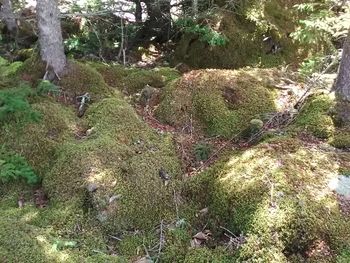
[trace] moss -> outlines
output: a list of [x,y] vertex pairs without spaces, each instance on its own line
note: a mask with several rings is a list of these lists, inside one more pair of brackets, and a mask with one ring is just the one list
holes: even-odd
[[329,138],[333,134],[334,130],[334,124],[332,118],[329,113],[334,105],[334,100],[330,96],[326,95],[316,95],[310,98],[309,98],[295,122],[292,126],[291,130],[298,131],[306,131],[311,133],[315,136],[319,138],[324,139]]
[[22,62],[15,62],[11,63],[4,59],[0,57],[0,88],[4,87],[5,88],[14,85],[17,81],[17,73],[22,66]]
[[180,80],[171,82],[166,88],[162,96],[162,101],[156,111],[158,118],[164,122],[172,125],[184,127],[189,124],[192,118],[194,127],[198,130],[202,129],[209,135],[217,135],[228,137],[240,132],[249,126],[249,121],[257,117],[261,114],[275,111],[274,96],[272,92],[268,89],[269,85],[265,81],[262,76],[266,77],[272,74],[273,75],[272,71],[263,71],[245,69],[240,71],[218,70],[210,70],[194,71],[187,74]]
[[[179,164],[173,148],[171,138],[167,136],[160,137],[142,122],[131,107],[126,102],[119,98],[108,98],[94,104],[86,111],[87,126],[95,129],[95,135],[82,141],[68,141],[59,147],[56,160],[50,172],[43,178],[43,184],[52,198],[56,200],[70,200],[72,193],[83,196],[87,185],[93,183],[99,185],[99,191],[93,195],[92,202],[98,213],[108,210],[108,217],[105,223],[106,227],[111,227],[115,230],[135,227],[142,228],[159,223],[161,219],[171,219],[174,215],[173,196],[172,187],[165,187],[158,175],[159,170],[162,166],[172,176],[174,185],[179,171]],[[105,201],[114,195],[119,195],[123,196],[117,203],[117,208]]]
[[29,49],[20,49],[16,51],[14,55],[15,55],[16,59],[16,60],[20,61],[24,61],[31,58],[33,55],[34,57],[36,53],[35,49],[31,48],[27,48]]
[[166,245],[161,256],[161,261],[164,262],[184,262],[186,255],[187,252],[189,248],[189,241],[191,240],[191,236],[187,229],[176,228],[170,230],[166,233],[166,237],[167,241]]
[[[239,261],[262,262],[288,262],[290,257],[296,256],[310,249],[314,240],[323,240],[335,253],[339,252],[343,245],[349,242],[350,237],[348,232],[343,230],[349,227],[350,222],[340,210],[336,198],[331,190],[327,185],[331,179],[338,176],[337,171],[342,165],[340,156],[310,148],[299,140],[286,137],[272,139],[245,151],[239,151],[230,154],[214,167],[186,183],[185,194],[188,200],[199,202],[199,207],[208,207],[208,227],[214,232],[222,232],[217,226],[224,226],[237,235],[241,233],[247,237],[247,241],[237,253]],[[333,262],[331,254],[326,260]]]
[[350,148],[350,131],[348,130],[337,130],[334,134],[330,139],[330,144],[335,147],[338,148],[342,149],[346,149]]
[[42,177],[47,173],[53,161],[56,149],[72,131],[72,125],[75,119],[73,111],[67,108],[63,107],[57,103],[50,100],[43,100],[32,104],[33,109],[39,112],[41,116],[41,120],[37,123],[33,123],[27,124],[23,127],[19,127],[19,124],[13,123],[1,127],[0,132],[0,142],[16,152],[24,156],[29,162],[38,174]]
[[33,86],[37,84],[38,80],[40,80],[44,77],[46,65],[42,62],[39,55],[35,54],[26,60],[24,62],[18,73],[21,79],[30,82]]
[[106,97],[112,94],[111,90],[109,88],[105,82],[102,76],[93,68],[88,65],[83,64],[78,62],[71,61],[68,65],[65,73],[61,79],[58,84],[63,90],[74,95],[81,95],[87,92],[92,96],[92,100],[98,100],[102,98]]
[[225,263],[232,262],[230,258],[227,255],[224,250],[217,249],[213,250],[211,250],[207,248],[199,248],[197,249],[193,249],[188,252],[183,262],[188,263]]
[[103,77],[108,85],[112,87],[117,87],[122,90],[132,94],[139,92],[147,85],[157,88],[164,87],[168,82],[177,78],[181,75],[176,69],[162,67],[149,70],[125,67],[120,65],[108,65],[97,63],[91,63],[96,70],[100,72]]
[[[96,250],[106,253],[104,241],[100,231],[88,220],[84,216],[81,209],[76,200],[72,200],[68,203],[64,203],[58,204],[50,203],[48,207],[44,209],[38,209],[32,205],[33,202],[32,189],[20,184],[7,184],[5,185],[0,185],[0,207],[1,211],[0,220],[0,259],[5,262],[78,262],[87,260],[89,262],[103,262],[101,261],[91,261],[97,258],[91,250]],[[62,241],[74,241],[77,245],[70,248],[66,247],[59,249],[54,248],[56,243]],[[25,202],[24,208],[20,209],[17,206],[18,197],[23,194]],[[121,262],[115,258],[105,254],[105,259],[109,262]]]
[[[184,62],[194,68],[239,68],[245,66],[273,67],[278,65],[298,62],[302,60],[303,55],[296,52],[298,46],[288,35],[295,30],[298,22],[298,18],[292,8],[293,4],[285,1],[249,1],[245,8],[239,14],[221,10],[214,13],[207,21],[213,28],[227,37],[228,43],[224,46],[208,46],[208,44],[201,41],[198,36],[191,34],[185,34],[177,46],[173,61],[174,65],[180,62]],[[269,53],[271,46],[265,46],[263,40],[265,35],[271,36],[282,48],[279,52],[275,54]],[[203,56],[204,53],[208,55]]]

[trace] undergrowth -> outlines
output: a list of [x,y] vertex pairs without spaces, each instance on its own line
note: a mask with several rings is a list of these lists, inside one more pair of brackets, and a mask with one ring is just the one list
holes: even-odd
[[0,182],[8,182],[14,180],[24,179],[28,184],[34,184],[39,182],[39,178],[34,171],[23,157],[15,153],[8,152],[3,146],[0,150]]

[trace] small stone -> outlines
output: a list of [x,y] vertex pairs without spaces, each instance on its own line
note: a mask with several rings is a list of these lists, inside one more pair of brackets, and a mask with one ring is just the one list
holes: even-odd
[[109,203],[113,203],[114,201],[118,200],[123,196],[120,194],[116,194],[118,195],[114,195],[109,198]]
[[89,129],[86,131],[86,136],[90,136],[91,134],[95,132],[95,128],[93,127]]
[[106,210],[102,210],[104,211],[101,211],[98,213],[97,218],[101,223],[106,222],[108,218],[108,214]]
[[87,186],[87,190],[90,192],[94,192],[98,189],[98,185],[94,183],[91,183]]

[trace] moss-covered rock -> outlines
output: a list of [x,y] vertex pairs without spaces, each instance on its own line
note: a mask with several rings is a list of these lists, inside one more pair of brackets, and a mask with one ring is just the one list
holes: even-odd
[[70,94],[76,95],[81,95],[87,92],[90,94],[92,100],[98,100],[107,97],[112,94],[112,92],[104,80],[100,73],[99,73],[93,68],[88,65],[73,61],[70,61],[68,64],[64,74],[58,84],[64,91]]
[[22,66],[19,70],[19,75],[22,80],[30,82],[34,87],[38,82],[38,80],[44,79],[43,78],[46,70],[45,71],[46,66],[41,60],[39,55],[35,53],[35,54],[31,56],[31,57],[24,61]]
[[[238,261],[261,262],[289,262],[292,257],[298,257],[313,247],[314,241],[321,240],[336,254],[343,250],[343,245],[348,243],[350,238],[349,231],[344,230],[350,226],[349,218],[340,211],[338,204],[337,197],[328,186],[329,182],[338,176],[338,170],[342,165],[338,156],[311,148],[297,139],[283,138],[273,139],[245,151],[230,154],[218,164],[200,175],[189,180],[185,192],[189,200],[198,202],[198,207],[208,207],[209,217],[207,227],[214,231],[223,232],[217,226],[224,226],[237,235],[241,233],[247,238],[242,248],[237,251]],[[330,253],[322,258],[327,262],[335,262]]]
[[[207,20],[211,28],[212,28],[224,35],[227,39],[227,44],[222,46],[209,46],[207,42],[202,41],[198,35],[190,34],[185,34],[177,46],[173,61],[174,65],[180,62],[184,62],[194,68],[238,68],[244,66],[254,65],[265,67],[271,67],[286,63],[290,63],[300,61],[303,55],[298,53],[298,46],[289,36],[290,33],[295,31],[298,21],[298,17],[293,6],[297,1],[291,1],[270,0],[268,1],[249,1],[249,4],[243,3],[237,4],[243,8],[238,12],[222,11],[222,9],[214,13],[211,18]],[[281,47],[276,53],[271,52],[272,42],[264,42],[264,37],[271,37],[273,42]]]
[[156,111],[156,114],[161,121],[179,127],[183,127],[189,124],[191,121],[197,131],[202,129],[209,135],[217,135],[228,137],[240,132],[249,126],[250,119],[258,118],[262,114],[275,111],[274,95],[272,91],[268,89],[269,85],[269,77],[273,78],[274,72],[266,70],[252,70],[246,69],[237,71],[221,70],[209,70],[193,71],[183,76],[182,79],[172,82],[166,87],[162,96],[162,101]]
[[0,143],[25,157],[36,171],[41,177],[45,176],[49,169],[54,159],[56,149],[64,140],[72,134],[72,128],[75,121],[74,113],[71,109],[63,107],[59,104],[49,99],[46,99],[32,104],[33,109],[39,113],[41,117],[40,122],[28,123],[21,127],[24,124],[12,122],[0,128]]
[[[62,201],[71,199],[72,194],[82,197],[86,194],[86,187],[90,184],[98,184],[98,190],[90,196],[90,205],[96,209],[97,216],[106,226],[113,227],[113,229],[142,228],[159,223],[161,219],[169,219],[174,217],[173,192],[179,173],[179,164],[173,148],[171,138],[167,136],[159,136],[153,131],[137,116],[132,107],[119,97],[104,99],[92,105],[85,114],[87,121],[84,126],[94,127],[94,133],[83,140],[68,140],[58,148],[57,158],[49,173],[43,178],[43,185],[53,199]],[[163,168],[173,177],[170,186],[165,186],[159,176],[159,168]],[[107,201],[114,196],[119,196],[115,202]]]
[[308,100],[302,109],[301,113],[297,118],[294,124],[292,125],[291,130],[300,131],[306,131],[310,133],[319,138],[324,139],[331,137],[335,130],[334,123],[330,114],[335,104],[334,100],[331,96],[327,95],[312,95]]
[[350,147],[350,130],[346,130],[345,128],[344,130],[338,129],[340,130],[336,130],[334,134],[330,139],[330,144],[335,147],[337,148],[344,149],[349,149]]
[[130,94],[134,94],[141,91],[147,84],[155,88],[160,88],[165,86],[168,82],[177,78],[181,75],[177,70],[171,68],[161,67],[150,70],[134,68],[126,67],[119,65],[107,65],[99,63],[89,63],[99,72],[100,72],[107,84],[112,87],[116,87]]

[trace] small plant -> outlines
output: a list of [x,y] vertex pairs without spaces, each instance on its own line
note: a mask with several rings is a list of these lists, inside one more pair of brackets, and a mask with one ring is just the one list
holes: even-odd
[[23,157],[17,154],[8,152],[3,148],[0,149],[0,182],[8,182],[14,180],[24,179],[28,184],[35,184],[39,182],[39,178],[30,166]]
[[195,156],[197,160],[198,161],[203,161],[208,160],[212,151],[212,147],[209,144],[205,143],[200,143],[196,145],[195,144],[194,150]]
[[31,88],[27,86],[22,86],[22,87],[7,89],[0,90],[0,125],[4,123],[9,121],[14,120],[21,123],[29,121],[39,121],[40,117],[39,113],[32,109],[28,99],[33,94]]
[[50,94],[57,95],[59,95],[59,91],[60,92],[58,87],[49,81],[45,80],[42,80],[38,85],[36,89],[37,91],[37,95],[42,96]]
[[199,35],[199,39],[204,42],[208,43],[211,46],[223,46],[227,44],[228,40],[226,36],[225,36],[208,25],[204,25],[198,24],[191,18],[181,18],[183,19],[179,19],[176,23],[179,28],[186,33],[191,33]]

